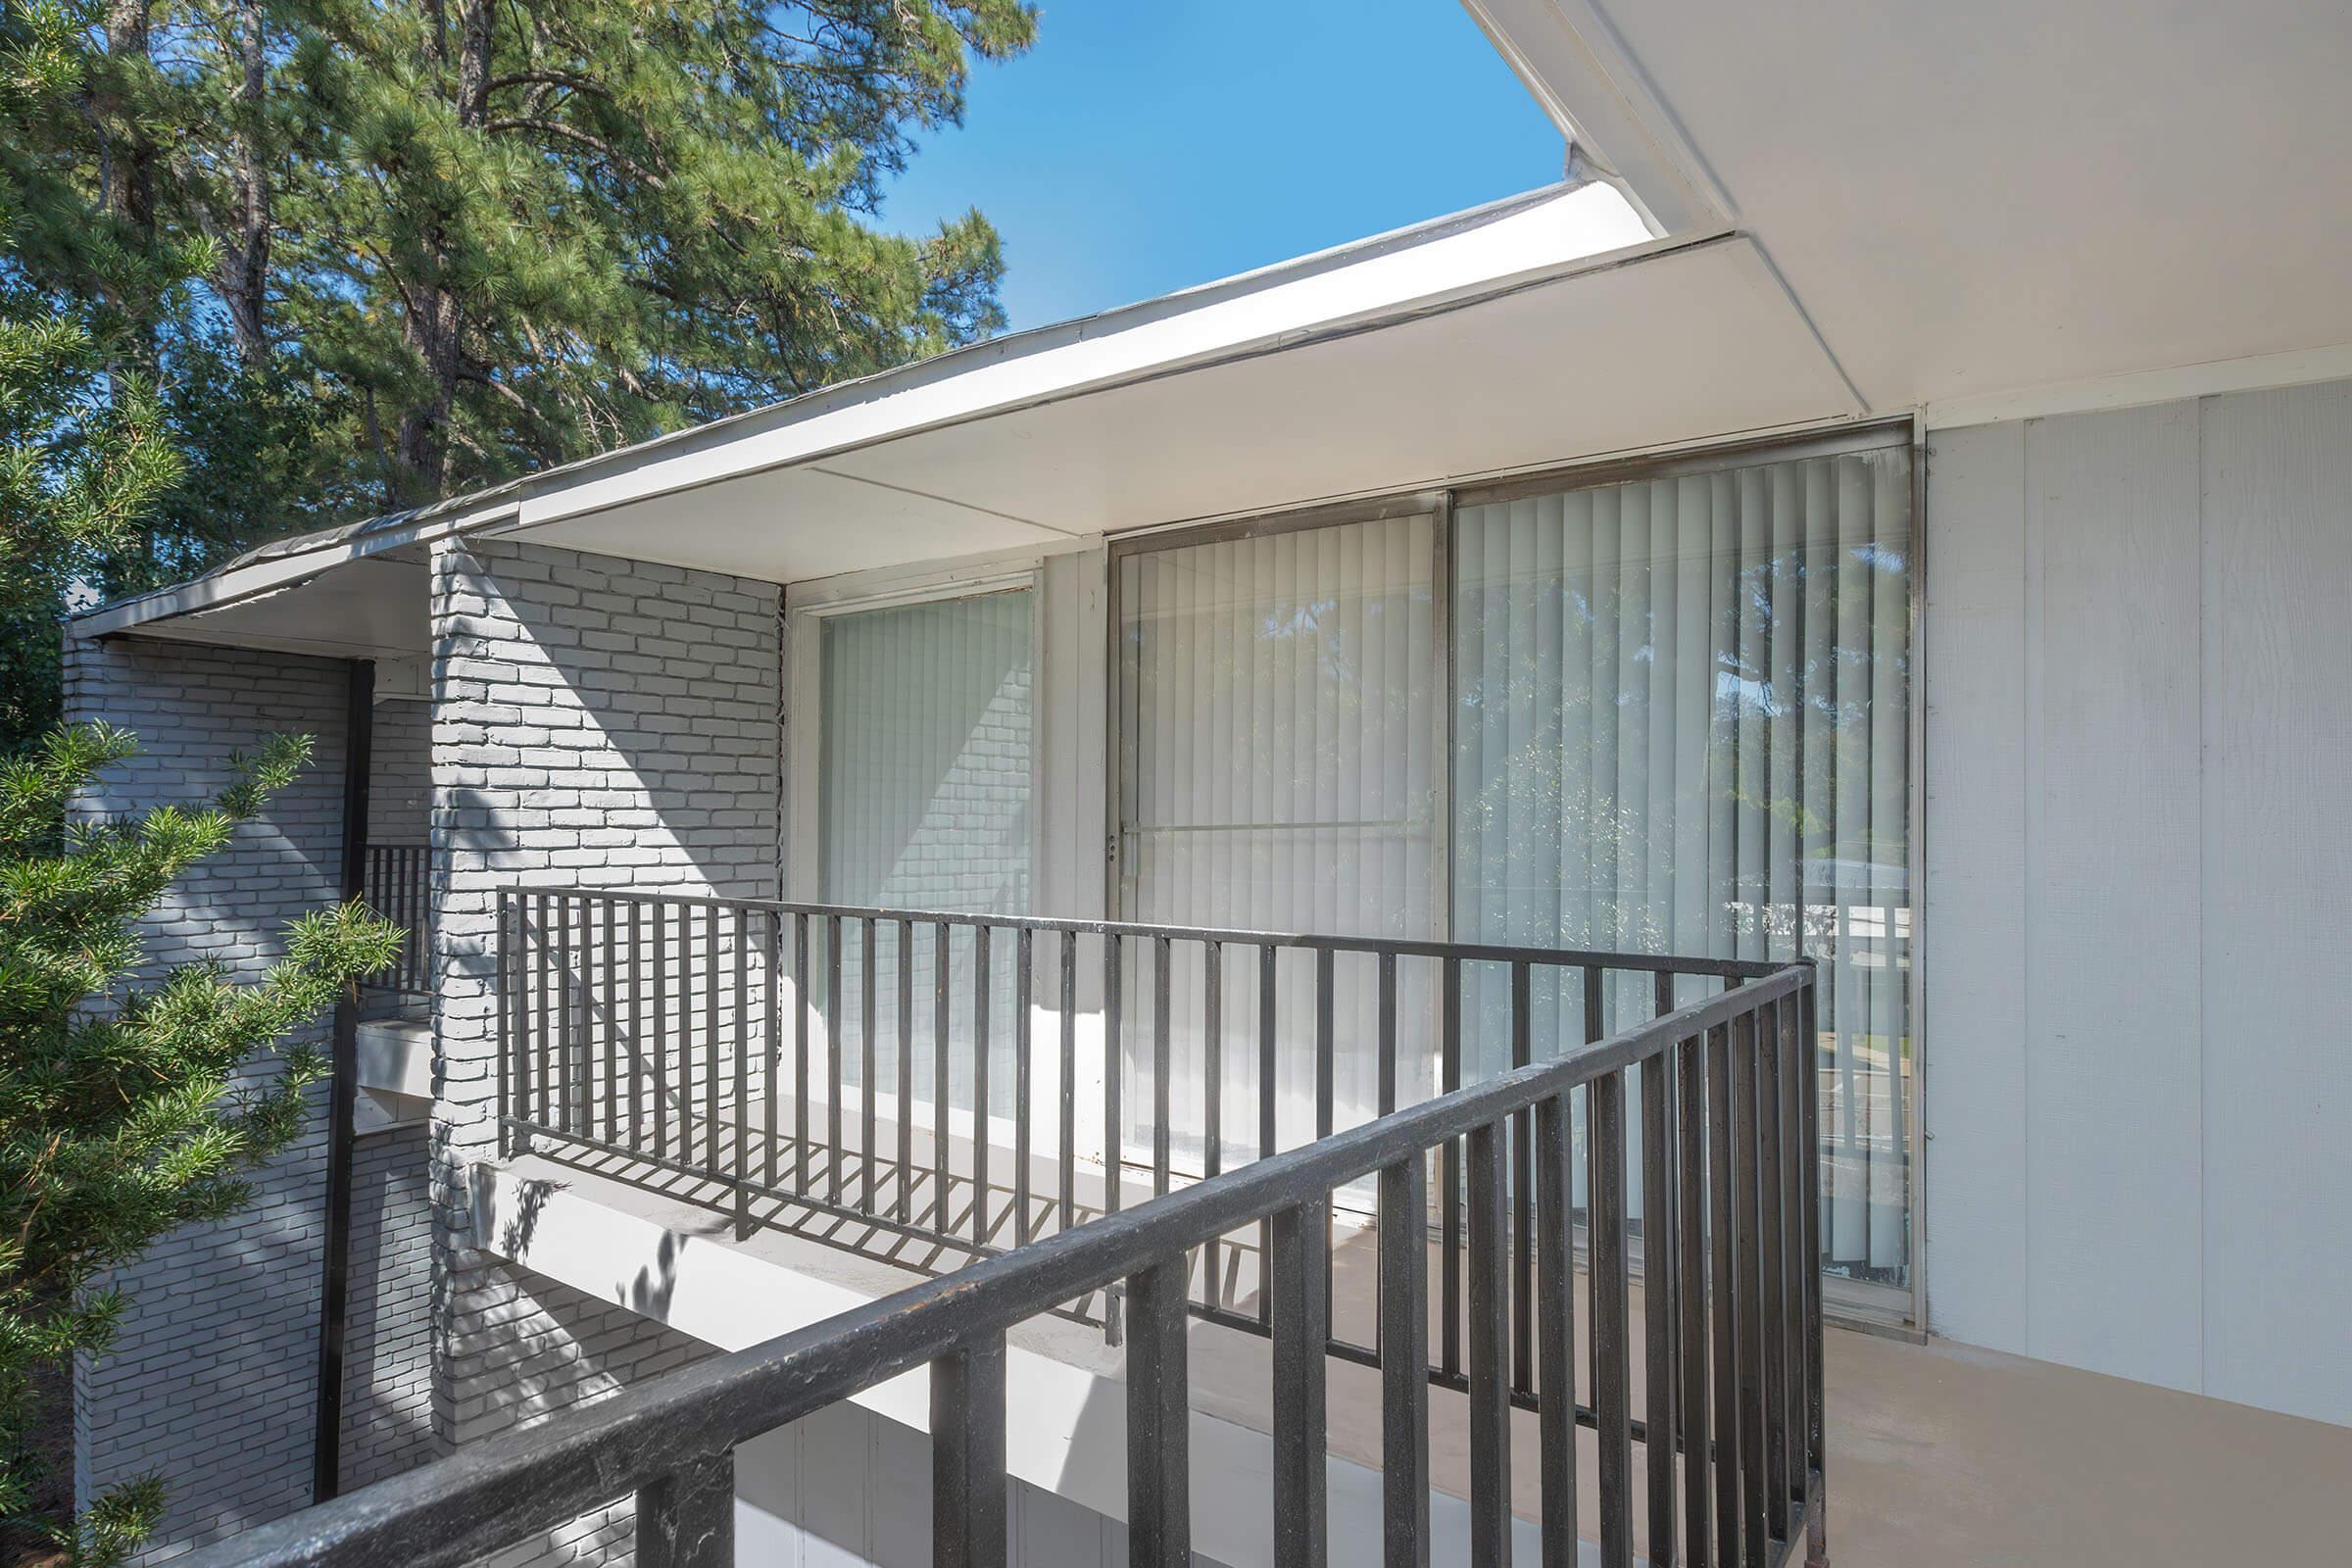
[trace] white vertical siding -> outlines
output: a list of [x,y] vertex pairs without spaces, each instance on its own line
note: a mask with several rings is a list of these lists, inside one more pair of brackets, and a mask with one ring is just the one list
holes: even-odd
[[2326,1419],[2352,1422],[2352,1256],[2344,1214],[2352,1209],[2342,941],[2352,926],[2352,838],[2339,804],[2351,718],[2352,389],[2334,385],[1938,432],[1931,439],[1927,587],[1927,1014],[1931,1326],[1955,1338]]

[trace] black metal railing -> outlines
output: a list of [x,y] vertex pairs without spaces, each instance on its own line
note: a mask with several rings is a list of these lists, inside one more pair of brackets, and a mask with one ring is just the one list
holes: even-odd
[[[1690,998],[1774,972],[1762,962],[1383,938],[1307,935],[716,899],[637,892],[511,889],[500,896],[498,972],[506,1147],[565,1145],[694,1176],[725,1190],[747,1229],[761,1205],[795,1204],[986,1256],[1454,1088],[1547,1058]],[[1461,1383],[1463,1163],[1457,1153],[1439,1167],[1444,1374]],[[1209,1246],[1195,1309],[1238,1322],[1233,1300],[1264,1273],[1270,1226],[1250,1247]],[[1533,1190],[1527,1138],[1511,1149],[1511,1233],[1528,1237]],[[1525,1320],[1537,1283],[1533,1251],[1522,1244],[1510,1269],[1516,1313]],[[1592,1140],[1581,1119],[1573,1131],[1588,1152],[1571,1191],[1579,1226],[1590,1225]],[[1532,1404],[1531,1346],[1523,1331],[1514,1340],[1514,1389]],[[1363,1093],[1344,1106],[1338,1089],[1343,1054],[1357,1065]],[[1344,1010],[1356,1051],[1337,1050]],[[1256,1290],[1255,1328],[1266,1329],[1265,1292]],[[1369,1353],[1340,1335],[1342,1354]]]
[[[1142,1566],[1190,1563],[1188,1274],[1205,1247],[1258,1223],[1268,1224],[1275,1561],[1315,1568],[1329,1560],[1325,1480],[1328,1219],[1335,1196],[1363,1180],[1376,1182],[1385,1563],[1426,1565],[1431,1518],[1428,1170],[1460,1156],[1466,1174],[1470,1562],[1510,1561],[1513,1332],[1532,1332],[1538,1371],[1543,1561],[1574,1563],[1580,1525],[1591,1525],[1609,1568],[1631,1565],[1639,1511],[1650,1564],[1766,1565],[1823,1557],[1823,1414],[1815,1104],[1812,968],[1800,962],[1610,1036],[1105,1215],[762,1345],[691,1367],[261,1529],[187,1559],[188,1565],[458,1564],[519,1542],[633,1492],[641,1562],[678,1567],[732,1562],[733,1450],[741,1444],[917,1367],[930,1367],[934,1562],[977,1567],[1006,1562],[1006,1332],[1025,1321],[1123,1281],[1129,1296],[1126,1426],[1130,1560]],[[1575,1398],[1571,1128],[1580,1099],[1591,1127],[1589,1338],[1595,1349],[1588,1411]],[[1538,1296],[1525,1331],[1513,1316],[1509,1251],[1515,1150],[1532,1164]],[[1652,1214],[1636,1323],[1627,1171]],[[1579,1497],[1575,1422],[1595,1430],[1598,1495]],[[1642,1097],[1642,1149],[1631,1159],[1630,1094]],[[1637,1356],[1646,1384],[1638,1420],[1631,1385]],[[1635,1443],[1649,1449],[1636,1497]]]
[[363,988],[403,996],[423,997],[431,994],[429,942],[428,847],[422,844],[369,844],[366,852],[362,900],[371,913],[401,928],[404,937],[393,964],[363,982]]

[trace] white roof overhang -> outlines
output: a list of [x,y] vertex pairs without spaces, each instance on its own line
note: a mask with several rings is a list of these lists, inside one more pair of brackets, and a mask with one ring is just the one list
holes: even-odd
[[2137,0],[1984,0],[1972,5],[1848,0],[1773,7],[1744,0],[1652,0],[1604,8],[1595,0],[1464,0],[1542,102],[1668,231],[1728,226],[1750,236],[1873,413],[1923,411],[1929,425],[2179,396],[2197,381],[2268,384],[2352,372],[2352,180],[2344,176],[2352,132],[2352,16],[2340,0],[2266,0],[2152,8]]

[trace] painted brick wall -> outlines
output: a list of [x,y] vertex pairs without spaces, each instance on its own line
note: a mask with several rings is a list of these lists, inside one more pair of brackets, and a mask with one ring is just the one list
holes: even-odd
[[430,825],[431,765],[430,760],[431,716],[429,703],[413,700],[386,700],[375,704],[372,730],[368,834],[370,844],[422,844]]
[[[500,540],[439,543],[433,556],[433,784],[437,1098],[432,1128],[437,1317],[441,1335],[434,1420],[443,1445],[465,1445],[686,1360],[690,1343],[626,1310],[592,1305],[471,1250],[466,1162],[496,1154],[492,967],[498,887],[617,885],[757,897],[777,894],[780,662],[778,590],[764,583]],[[625,1501],[514,1552],[511,1559],[601,1563],[626,1559],[630,1525]]]
[[[142,1560],[155,1563],[310,1502],[324,1186],[323,1087],[308,1133],[256,1180],[254,1203],[229,1222],[175,1232],[117,1276],[132,1301],[112,1353],[76,1364],[76,1479],[79,1495],[141,1473],[163,1476],[171,1509]],[[332,904],[340,884],[341,787],[347,666],[335,661],[160,642],[68,642],[68,715],[108,719],[137,732],[143,755],[105,777],[81,805],[96,813],[207,798],[229,780],[229,756],[278,729],[312,734],[317,742],[313,766],[222,854],[173,888],[144,926],[150,969],[209,956],[250,976],[281,953],[284,926],[303,912]],[[347,1485],[395,1473],[430,1451],[430,1258],[422,1129],[363,1140],[355,1163],[354,1249],[344,1447]],[[422,744],[395,739],[388,762],[425,777]],[[405,706],[419,737],[421,706],[385,704],[379,718]]]
[[354,1146],[345,1376],[339,1474],[345,1491],[399,1473],[435,1456],[432,1415],[431,1223],[426,1129],[421,1124],[361,1137]]
[[[111,1353],[76,1365],[77,1479],[82,1493],[142,1473],[160,1473],[170,1490],[170,1511],[145,1560],[157,1561],[308,1502],[323,1200],[323,1130],[315,1128],[259,1177],[254,1204],[226,1224],[188,1227],[167,1238],[117,1278],[132,1301]],[[280,953],[287,921],[332,901],[338,885],[346,666],[338,662],[155,642],[67,643],[67,712],[74,718],[105,718],[138,733],[143,755],[101,780],[82,805],[98,813],[206,798],[230,780],[229,755],[281,728],[316,737],[314,766],[258,820],[241,828],[232,847],[170,892],[144,927],[150,968],[210,956],[248,976]]]

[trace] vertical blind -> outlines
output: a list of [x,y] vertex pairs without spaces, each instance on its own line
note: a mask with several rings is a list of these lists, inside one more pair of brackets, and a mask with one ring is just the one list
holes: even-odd
[[[1028,911],[1031,873],[1032,689],[1032,593],[1015,590],[828,616],[821,626],[820,856],[822,900],[858,906],[1011,914]],[[927,1011],[938,961],[929,928],[920,928],[910,953],[918,1009],[913,1067],[919,1083],[931,1081]],[[965,932],[951,942],[949,959],[954,1040],[971,1039],[972,957]],[[862,956],[855,927],[843,955],[842,1024],[849,1041],[861,1040]],[[896,985],[876,986],[877,1071],[883,1084],[896,1083]],[[1010,944],[999,944],[990,963],[996,1009],[1011,995]],[[991,1086],[1011,1085],[1009,1028],[993,1034]],[[877,976],[896,979],[898,932],[886,924],[877,935]],[[970,1061],[954,1054],[951,1089],[958,1108],[970,1109]],[[857,1052],[845,1052],[845,1079],[856,1085],[861,1066]]]
[[[1458,938],[1693,956],[1821,959],[1826,1265],[1888,1285],[1908,1279],[1909,647],[1912,583],[1910,453],[1892,447],[1472,505],[1456,514],[1454,838],[1454,922]],[[1492,1071],[1503,1040],[1496,987],[1464,982],[1475,1055]],[[1576,1019],[1557,995],[1538,995],[1538,1039]],[[1647,1002],[1628,986],[1618,1022],[1640,1016]]]
[[[1433,927],[1433,791],[1440,699],[1432,519],[1424,515],[1292,530],[1129,554],[1117,561],[1121,913],[1141,921],[1330,934],[1426,935]],[[1279,957],[1278,1145],[1298,1144],[1313,1136],[1313,957],[1295,951]],[[1201,956],[1179,948],[1172,985],[1173,1146],[1195,1159],[1202,1146]],[[1255,1153],[1257,1084],[1253,1051],[1227,1050],[1222,1091],[1229,1161]],[[1335,964],[1335,1037],[1364,1043],[1374,1036],[1374,972],[1369,956],[1343,955]],[[1226,1041],[1255,1041],[1258,980],[1254,950],[1228,955],[1223,990]],[[1369,1118],[1375,1106],[1378,1068],[1367,1050],[1342,1051],[1335,1067],[1335,1126]],[[1125,1034],[1138,1112],[1152,1079],[1151,1044],[1132,1016]],[[1408,992],[1422,978],[1400,973],[1399,1016],[1421,1016]],[[1405,1030],[1404,1050],[1426,1055],[1426,1031]],[[1132,1009],[1151,976],[1122,987]],[[1149,1140],[1149,1130],[1130,1121],[1130,1145]]]

